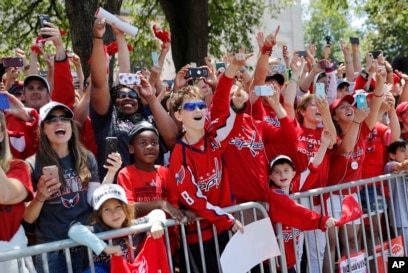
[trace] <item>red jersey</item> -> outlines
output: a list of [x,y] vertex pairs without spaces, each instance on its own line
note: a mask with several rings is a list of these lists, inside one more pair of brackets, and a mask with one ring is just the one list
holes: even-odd
[[[297,172],[303,172],[309,165],[310,160],[315,157],[317,152],[320,147],[321,143],[321,136],[324,128],[319,128],[313,129],[307,128],[297,122],[297,120],[293,120],[296,125],[297,135],[297,140],[293,143],[295,143],[295,149],[292,149],[293,154],[289,154],[294,164],[294,167]],[[325,187],[327,182],[329,178],[329,153],[326,153],[319,167],[322,171],[316,175],[314,183],[309,184],[303,187],[301,191],[305,191],[316,188]],[[315,197],[315,204],[317,205],[319,200]]]
[[241,128],[231,137],[223,154],[226,164],[226,169],[228,172],[232,191],[238,202],[261,201],[267,201],[268,184],[269,162],[265,148],[268,145],[279,147],[284,147],[286,143],[295,143],[296,139],[296,130],[289,118],[285,117],[279,120],[280,127],[276,127],[263,121],[257,120],[246,114],[244,116]]
[[[362,171],[365,158],[366,142],[367,137],[370,131],[365,122],[362,122],[360,126],[360,131],[355,145],[352,151],[344,154],[340,154],[337,150],[336,144],[331,152],[330,159],[329,175],[328,186],[330,186],[352,182],[357,180],[362,179]],[[351,193],[354,193],[358,190],[355,187],[351,189]],[[341,193],[345,194],[349,194],[348,190],[346,189]]]
[[9,136],[10,149],[13,157],[24,160],[34,154],[38,151],[39,139],[39,129],[38,125],[39,121],[39,114],[35,109],[31,109],[30,113],[32,120],[27,122],[18,118],[12,114],[8,113],[5,114],[7,131]]
[[[227,174],[223,167],[223,161],[221,157],[223,150],[229,140],[229,136],[234,134],[234,130],[239,129],[241,125],[243,115],[235,112],[229,107],[230,103],[229,93],[231,89],[233,80],[222,75],[219,80],[213,99],[213,103],[211,111],[211,122],[209,126],[206,125],[204,136],[196,143],[192,145],[188,145],[179,139],[172,151],[169,166],[169,181],[171,186],[174,190],[179,201],[185,208],[191,210],[198,215],[204,218],[200,223],[203,241],[213,238],[211,224],[216,226],[218,233],[230,229],[233,225],[236,219],[230,214],[225,212],[222,208],[233,205],[229,182]],[[187,243],[198,243],[197,225],[187,225]]]
[[[32,120],[27,122],[20,119],[11,114],[6,114],[6,120],[8,135],[9,133],[10,146],[13,157],[18,158],[23,160],[36,153],[38,149],[39,135],[39,116],[36,110],[32,109],[30,113]],[[54,64],[55,75],[54,80],[54,88],[51,93],[52,100],[60,102],[66,105],[72,109],[75,101],[74,89],[70,67],[68,59],[67,58],[61,61],[55,61]]]
[[364,163],[364,167],[362,171],[362,178],[369,178],[378,176],[384,174],[384,169],[385,165],[388,161],[388,154],[386,150],[388,143],[384,145],[384,140],[388,131],[388,139],[390,136],[389,127],[379,122],[378,121],[372,131],[368,135],[366,141],[365,158]]
[[[292,228],[303,230],[321,229],[322,231],[326,231],[325,224],[329,217],[327,216],[323,216],[316,212],[308,209],[298,204],[293,200],[280,188],[272,187],[268,192],[269,216],[274,226],[278,223],[282,223],[282,228],[287,267],[290,268],[296,264],[296,258],[293,240]],[[298,239],[299,232],[297,229],[295,232],[296,237],[295,240]]]
[[10,163],[10,168],[6,175],[9,178],[13,178],[19,180],[24,186],[27,190],[28,194],[27,198],[23,201],[19,203],[10,205],[4,205],[0,204],[0,223],[3,225],[0,229],[0,241],[10,241],[19,228],[23,219],[25,208],[24,202],[32,201],[33,195],[33,189],[32,185],[30,172],[29,167],[25,162],[18,160],[12,160]]

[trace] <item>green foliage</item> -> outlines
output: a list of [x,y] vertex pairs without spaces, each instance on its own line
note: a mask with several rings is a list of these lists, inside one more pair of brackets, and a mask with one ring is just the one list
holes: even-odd
[[218,57],[222,55],[226,52],[237,52],[241,47],[245,47],[248,51],[252,51],[251,39],[256,35],[257,28],[261,23],[263,13],[270,14],[270,18],[276,18],[283,8],[293,4],[293,1],[263,1],[249,0],[245,1],[227,0],[209,0],[209,24],[210,28],[209,45],[209,54]]
[[[272,18],[276,17],[284,7],[290,5],[294,1],[274,0],[263,1],[251,0],[209,0],[209,19],[208,24],[210,29],[209,44],[209,54],[218,57],[227,52],[236,52],[240,47],[245,47],[248,51],[252,50],[251,40],[260,24],[263,13],[269,13]],[[65,2],[78,0],[35,0],[31,1],[15,0],[1,0],[0,9],[3,12],[0,21],[2,28],[0,35],[1,42],[0,47],[0,56],[13,55],[16,47],[22,48],[28,55],[29,48],[34,42],[39,31],[37,19],[37,14],[46,14],[50,16],[52,22],[57,24],[60,28],[68,31],[69,27],[65,9]],[[135,66],[152,66],[151,51],[160,51],[160,43],[154,36],[152,30],[153,22],[157,23],[159,28],[169,29],[162,9],[158,1],[138,0],[123,1],[122,10],[129,11],[125,15],[125,20],[139,28],[139,34],[133,38],[128,37],[128,42],[133,48],[131,63]],[[72,48],[71,34],[69,33],[63,37],[66,48]],[[109,5],[110,1],[100,0],[98,6],[104,6]]]
[[340,40],[343,39],[343,41],[348,42],[350,36],[357,36],[356,31],[352,29],[349,23],[351,21],[349,12],[339,9],[334,9],[335,6],[327,6],[324,2],[324,0],[312,0],[309,7],[307,9],[306,17],[310,19],[305,20],[305,40],[308,46],[309,43],[314,42],[317,47],[317,54],[318,58],[322,58],[321,54],[323,46],[327,43],[324,37],[328,35],[332,37],[332,58],[339,61],[343,61],[343,55],[340,46]]
[[367,34],[365,39],[369,45],[369,50],[378,49],[382,49],[389,62],[397,55],[408,56],[408,38],[405,31],[408,29],[408,1],[386,0],[368,0],[362,8],[368,15],[367,26]]

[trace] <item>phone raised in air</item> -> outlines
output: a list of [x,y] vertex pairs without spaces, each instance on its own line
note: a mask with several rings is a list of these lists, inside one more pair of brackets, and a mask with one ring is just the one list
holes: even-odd
[[22,67],[24,66],[23,62],[23,58],[21,57],[5,57],[7,58],[3,58],[3,65],[5,68],[12,67]]
[[4,111],[5,110],[10,109],[10,105],[9,98],[7,94],[1,93],[0,96],[0,110]]
[[351,44],[354,44],[359,45],[359,38],[357,37],[349,37],[349,40]]
[[368,52],[371,53],[374,59],[377,59],[378,57],[382,52],[379,50],[375,50],[377,51],[372,51]]
[[356,104],[358,109],[367,110],[368,108],[367,100],[365,95],[363,94],[357,94],[355,97]]
[[320,98],[324,98],[326,97],[325,90],[325,83],[321,83],[319,82],[315,84],[316,89],[315,92],[316,96]]
[[307,56],[307,52],[305,51],[297,51],[298,56],[301,57],[306,57]]
[[117,137],[106,137],[105,142],[105,165],[110,166],[111,166],[111,164],[107,162],[108,156],[110,154],[114,152],[117,152],[118,148],[117,149],[117,144],[118,140]]
[[[48,22],[50,22],[50,17],[47,15],[41,14],[39,15],[38,16],[38,23],[40,27],[40,29],[45,27],[49,27],[43,23]],[[43,38],[47,38],[51,36],[48,35],[42,35]]]
[[197,67],[195,68],[189,68],[186,74],[185,78],[191,78],[189,77],[195,78],[208,77],[208,69],[206,68],[201,68]]

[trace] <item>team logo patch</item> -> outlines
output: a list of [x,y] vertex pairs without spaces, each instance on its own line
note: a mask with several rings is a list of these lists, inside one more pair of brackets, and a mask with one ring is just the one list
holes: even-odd
[[62,197],[61,198],[62,204],[67,208],[71,208],[75,207],[78,203],[80,199],[79,193],[78,193],[71,199],[66,199]]
[[179,184],[183,183],[183,182],[185,178],[185,170],[184,166],[181,166],[180,170],[176,173],[175,178],[177,183]]

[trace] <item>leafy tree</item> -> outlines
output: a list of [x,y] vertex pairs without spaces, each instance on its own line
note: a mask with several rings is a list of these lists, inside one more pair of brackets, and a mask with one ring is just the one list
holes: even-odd
[[[2,15],[0,22],[3,28],[0,37],[3,42],[0,48],[0,55],[9,55],[15,47],[21,47],[26,51],[33,42],[39,29],[37,19],[37,14],[48,14],[53,22],[57,23],[60,28],[68,30],[68,34],[64,39],[67,47],[71,47],[81,58],[85,74],[89,74],[89,68],[87,62],[90,55],[92,43],[92,28],[94,19],[93,15],[97,7],[101,6],[105,9],[117,15],[122,8],[130,8],[129,18],[134,25],[138,26],[140,30],[137,36],[129,41],[135,50],[132,55],[134,65],[150,65],[150,52],[158,50],[159,44],[152,35],[151,24],[156,21],[166,28],[167,22],[172,34],[172,55],[177,70],[186,63],[195,62],[199,65],[203,63],[203,58],[209,53],[215,56],[220,56],[222,46],[228,51],[236,51],[239,47],[244,46],[251,50],[250,37],[255,34],[253,27],[259,26],[263,12],[270,12],[271,16],[278,15],[281,9],[292,2],[280,0],[276,1],[269,0],[265,1],[247,0],[196,0],[192,1],[186,0],[171,1],[165,0],[152,1],[134,0],[125,1],[122,6],[122,1],[94,0],[79,1],[75,0],[51,0],[47,1],[39,0],[30,1],[16,0],[1,0],[0,5]],[[111,42],[114,38],[110,32],[105,38],[105,42]]]
[[[408,38],[405,34],[408,27],[408,1],[386,0],[356,0],[352,1],[342,0],[311,0],[310,7],[310,17],[305,23],[305,37],[309,38],[316,34],[330,32],[335,37],[343,32],[343,38],[353,35],[358,35],[361,40],[361,53],[364,57],[364,53],[370,50],[382,49],[388,61],[392,61],[397,56],[401,56],[408,57],[405,52],[408,52]],[[347,18],[347,22],[351,22],[352,16],[366,19],[361,25],[352,29],[348,24],[344,25],[344,22],[334,21],[330,18],[326,24],[320,21],[333,16],[341,20],[345,17],[338,18],[335,14],[342,14]],[[408,74],[408,61],[406,61],[405,70]]]

